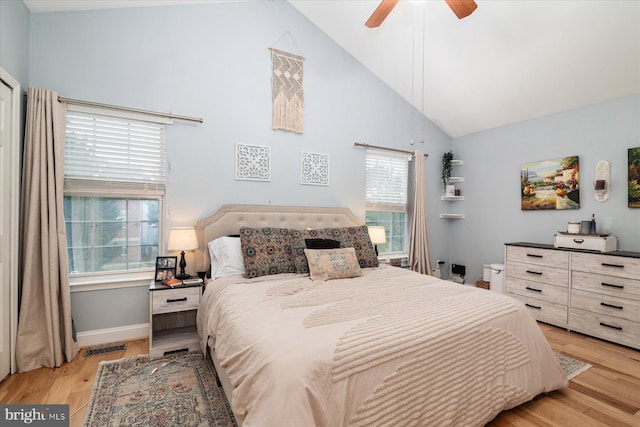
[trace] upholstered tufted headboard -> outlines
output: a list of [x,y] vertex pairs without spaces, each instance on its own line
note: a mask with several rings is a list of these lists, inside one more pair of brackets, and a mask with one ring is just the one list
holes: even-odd
[[326,207],[304,207],[261,205],[223,205],[219,210],[210,216],[197,221],[195,226],[199,244],[199,248],[196,252],[196,265],[197,271],[204,271],[208,269],[210,264],[207,243],[218,237],[238,233],[241,227],[273,227],[299,229],[310,228],[342,227],[352,225],[363,225],[364,221],[355,216],[348,208]]

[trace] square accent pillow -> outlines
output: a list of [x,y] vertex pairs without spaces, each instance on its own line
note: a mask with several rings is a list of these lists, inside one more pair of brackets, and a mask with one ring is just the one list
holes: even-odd
[[245,277],[252,278],[267,275],[296,272],[292,256],[292,249],[290,237],[290,230],[279,228],[270,228],[268,227],[258,228],[241,227],[240,232],[241,248],[244,261],[245,273]]
[[208,247],[210,256],[210,263],[211,272],[210,277],[214,278],[218,278],[230,275],[245,273],[244,262],[241,246],[241,242],[239,235],[236,237],[225,236],[215,239],[208,243]]
[[291,230],[291,239],[293,254],[293,258],[297,274],[308,273],[309,269],[306,257],[304,251],[306,247],[305,239],[329,239],[339,241],[342,248],[350,247],[354,248],[361,268],[372,267],[379,267],[378,259],[370,239],[367,225],[347,227],[328,228],[313,230]]
[[362,274],[354,248],[341,248],[339,249],[321,249],[317,250],[309,249],[304,250],[308,263],[311,279],[315,281],[324,281],[332,279],[337,279],[350,278],[362,276]]

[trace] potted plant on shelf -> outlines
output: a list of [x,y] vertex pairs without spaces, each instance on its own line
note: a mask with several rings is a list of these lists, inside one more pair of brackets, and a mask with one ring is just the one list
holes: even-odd
[[446,187],[449,180],[451,176],[453,154],[452,150],[444,153],[442,159],[442,175],[443,191],[446,191]]

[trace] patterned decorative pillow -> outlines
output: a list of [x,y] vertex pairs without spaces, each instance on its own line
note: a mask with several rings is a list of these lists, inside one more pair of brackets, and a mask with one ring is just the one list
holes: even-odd
[[293,252],[293,256],[296,272],[300,274],[310,272],[304,250],[306,247],[305,239],[330,239],[339,241],[342,248],[350,247],[354,248],[361,268],[379,266],[378,260],[372,243],[369,236],[368,229],[366,225],[361,226],[330,228],[311,230],[291,230],[291,240]]
[[267,275],[286,273],[295,273],[295,267],[292,256],[292,249],[290,235],[290,230],[279,228],[257,228],[241,227],[240,232],[241,246],[245,268],[245,277],[252,278]]
[[342,248],[338,249],[321,249],[317,250],[309,249],[305,249],[304,252],[308,260],[311,279],[315,281],[324,281],[332,279],[337,279],[357,277],[362,276],[362,274],[354,248]]

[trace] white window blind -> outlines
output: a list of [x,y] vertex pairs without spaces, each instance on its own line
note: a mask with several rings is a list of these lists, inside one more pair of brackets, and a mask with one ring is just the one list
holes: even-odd
[[399,154],[368,149],[366,156],[366,209],[380,211],[380,210],[401,211],[405,211],[407,202],[408,162],[408,156],[405,154]]
[[65,155],[65,193],[78,195],[100,193],[126,196],[134,194],[141,195],[163,195],[166,175],[166,155],[165,124],[119,117],[69,110],[67,116]]

